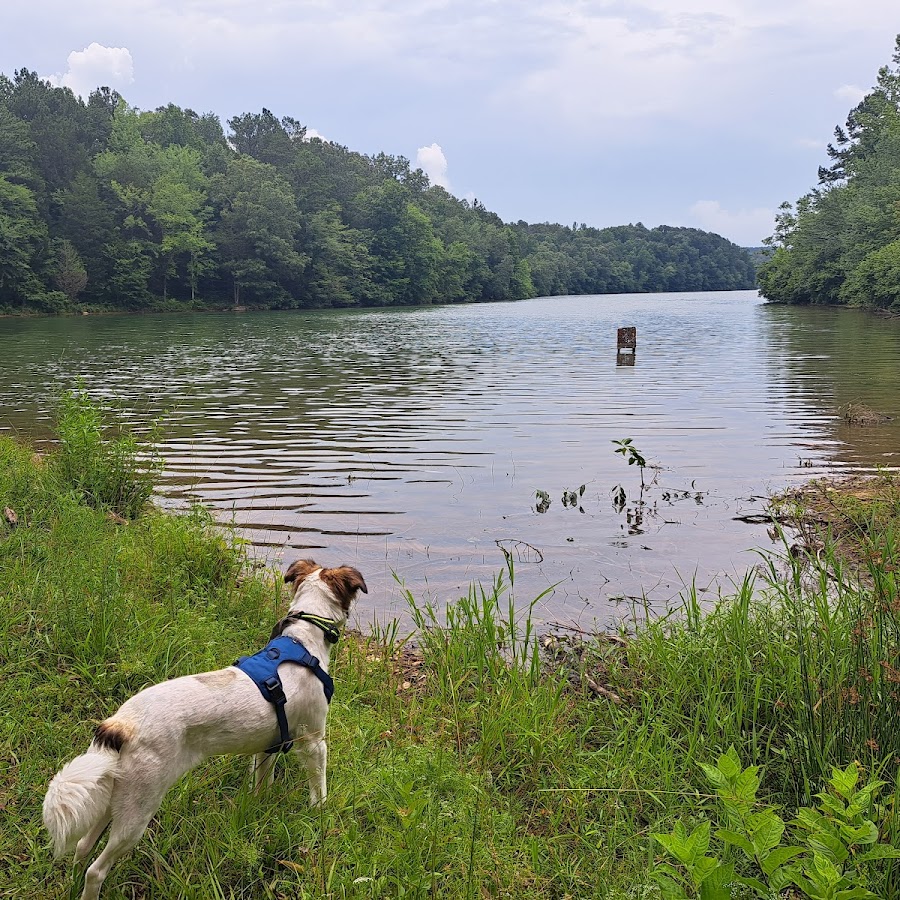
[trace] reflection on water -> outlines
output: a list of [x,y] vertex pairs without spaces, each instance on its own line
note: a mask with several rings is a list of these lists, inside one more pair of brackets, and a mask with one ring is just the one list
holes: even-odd
[[[894,464],[900,429],[900,324],[847,310],[807,310],[764,306],[752,292],[539,299],[519,303],[421,309],[97,318],[34,321],[0,320],[0,426],[43,437],[49,432],[54,395],[81,376],[92,394],[119,400],[139,424],[168,410],[163,500],[176,505],[197,497],[236,524],[270,558],[284,564],[300,555],[359,566],[371,587],[363,616],[400,610],[394,571],[415,593],[443,600],[456,596],[473,579],[491,579],[509,553],[516,564],[517,594],[523,601],[558,582],[538,612],[545,620],[590,623],[628,612],[615,598],[645,593],[662,605],[694,577],[706,588],[718,573],[736,577],[755,561],[748,549],[768,543],[764,527],[737,523],[734,517],[760,510],[762,495],[795,479]],[[896,418],[877,428],[850,428],[837,418],[838,407],[856,399]],[[628,437],[658,470],[647,470],[643,494],[637,469],[615,453],[612,441]],[[641,359],[619,366],[615,330],[637,325]]]

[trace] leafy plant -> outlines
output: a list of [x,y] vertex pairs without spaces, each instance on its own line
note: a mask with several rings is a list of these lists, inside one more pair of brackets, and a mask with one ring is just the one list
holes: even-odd
[[586,489],[586,484],[581,484],[577,491],[564,490],[561,499],[564,508],[579,508],[581,512],[585,511],[580,507],[580,499],[583,495]]
[[623,456],[627,461],[629,465],[637,465],[640,471],[642,488],[644,485],[644,476],[643,472],[647,465],[646,459],[643,455],[633,444],[633,439],[628,438],[621,440],[613,440],[612,443],[618,446],[614,452]]
[[[786,825],[773,806],[759,804],[757,797],[760,782],[758,766],[742,767],[737,753],[733,747],[713,765],[701,764],[705,774],[715,791],[727,828],[716,828],[715,835],[722,847],[721,854],[710,853],[711,825],[705,821],[689,832],[680,820],[671,832],[651,835],[677,863],[661,862],[651,874],[666,900],[724,900],[747,895],[770,899],[790,887],[799,888],[809,900],[853,900],[879,897],[866,887],[871,883],[871,864],[879,860],[900,858],[900,850],[878,841],[879,829],[869,815],[874,797],[884,783],[875,779],[857,790],[858,771],[855,763],[844,769],[833,768],[827,791],[818,794],[818,808],[802,807],[793,823],[798,844],[782,844]],[[738,874],[733,860],[725,859],[738,849],[745,859],[742,871],[749,869],[752,874]]]
[[161,463],[154,451],[142,445],[132,433],[120,428],[109,434],[101,406],[90,398],[82,388],[64,393],[60,400],[57,427],[60,445],[52,457],[52,468],[63,482],[75,490],[84,502],[96,508],[104,507],[127,519],[137,518],[150,498]]

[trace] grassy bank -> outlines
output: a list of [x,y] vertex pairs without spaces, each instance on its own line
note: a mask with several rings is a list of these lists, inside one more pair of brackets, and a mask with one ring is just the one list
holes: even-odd
[[[249,793],[246,760],[223,757],[201,765],[174,788],[135,853],[114,870],[105,889],[108,898],[486,897],[613,898],[662,896],[652,871],[667,854],[652,834],[726,825],[703,767],[733,746],[743,765],[760,765],[758,797],[788,821],[822,789],[834,765],[855,764],[862,782],[879,777],[888,784],[866,802],[864,811],[885,841],[896,843],[895,786],[900,754],[900,608],[891,528],[881,522],[876,563],[861,581],[827,547],[769,563],[768,573],[707,612],[690,596],[679,613],[646,625],[626,641],[553,642],[551,660],[532,631],[526,610],[512,615],[507,600],[508,573],[448,608],[446,627],[436,628],[438,612],[410,601],[419,625],[415,652],[392,631],[342,639],[333,669],[338,686],[329,721],[329,800],[322,811],[310,811],[299,766],[280,760],[274,789],[260,798]],[[102,475],[110,468],[103,446],[88,441],[66,461],[0,439],[0,510],[9,507],[18,522],[0,519],[0,897],[69,897],[74,881],[67,866],[51,863],[39,810],[48,779],[64,761],[87,746],[93,725],[143,685],[165,678],[218,667],[261,645],[284,605],[276,572],[247,572],[240,549],[200,511],[181,517],[119,509]],[[900,896],[900,872],[895,861],[854,862],[864,854],[851,849],[857,882],[884,897]],[[754,875],[753,864],[725,849],[739,876]],[[133,462],[127,447],[118,454],[125,472]],[[730,896],[758,896],[746,888],[734,888]]]

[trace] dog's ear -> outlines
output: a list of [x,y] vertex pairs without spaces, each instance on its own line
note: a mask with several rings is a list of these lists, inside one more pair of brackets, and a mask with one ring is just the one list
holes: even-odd
[[292,563],[284,574],[284,582],[294,584],[295,590],[304,579],[313,572],[321,568],[317,563],[310,559],[300,559]]
[[360,589],[363,593],[368,593],[366,585],[362,575],[357,569],[347,566],[341,566],[336,568],[322,569],[319,577],[325,582],[341,605],[344,611],[348,613],[351,603]]

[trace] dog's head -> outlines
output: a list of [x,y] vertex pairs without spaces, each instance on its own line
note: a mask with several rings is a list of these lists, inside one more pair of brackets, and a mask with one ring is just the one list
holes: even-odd
[[284,575],[284,581],[293,586],[294,596],[306,579],[315,574],[322,583],[327,587],[346,615],[358,592],[368,593],[362,574],[355,568],[347,566],[332,568],[324,568],[310,559],[300,559],[291,564]]

